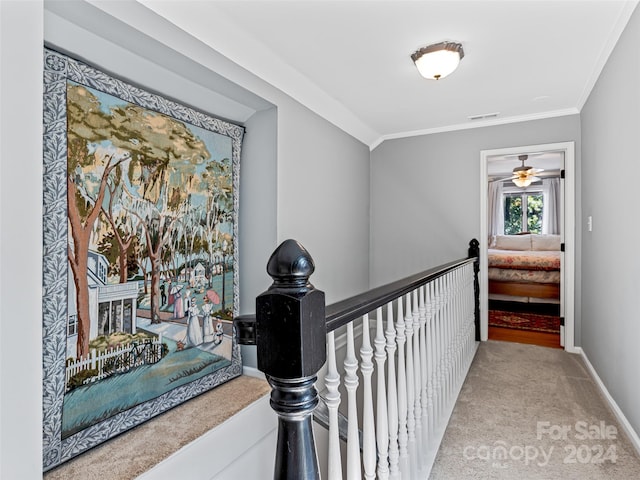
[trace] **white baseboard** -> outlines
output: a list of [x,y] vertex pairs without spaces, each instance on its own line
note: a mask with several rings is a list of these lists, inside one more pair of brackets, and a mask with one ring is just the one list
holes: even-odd
[[599,388],[622,427],[626,433],[630,441],[640,456],[640,438],[618,405],[609,392],[581,347],[574,347],[573,352],[581,355],[592,377]]

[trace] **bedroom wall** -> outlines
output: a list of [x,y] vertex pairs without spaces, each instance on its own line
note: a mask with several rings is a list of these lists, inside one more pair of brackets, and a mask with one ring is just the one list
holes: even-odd
[[[41,479],[42,406],[41,401],[41,326],[42,180],[42,103],[42,48],[44,40],[98,64],[108,64],[124,78],[147,87],[153,81],[154,90],[213,113],[218,100],[221,107],[235,107],[221,97],[246,106],[243,117],[248,129],[243,174],[247,179],[240,204],[245,240],[240,249],[251,248],[256,260],[241,250],[241,277],[247,278],[240,304],[249,313],[254,296],[271,284],[265,270],[268,255],[281,240],[291,237],[301,240],[308,248],[319,266],[312,283],[326,291],[329,302],[368,288],[369,180],[369,148],[261,80],[144,9],[138,2],[100,2],[100,7],[82,2],[48,2],[47,8],[67,8],[66,13],[47,11],[47,21],[43,20],[43,1],[26,2],[0,1],[2,87],[2,162],[0,172],[0,266],[1,319],[0,342],[0,478]],[[234,472],[261,462],[246,451],[235,460]],[[191,96],[208,89],[204,104]],[[254,439],[257,445],[270,446],[268,436]],[[61,19],[68,24],[61,30],[50,30]],[[219,76],[231,82],[215,90]],[[163,91],[182,82],[182,92]],[[251,432],[251,425],[239,420],[244,432]],[[255,129],[267,128],[269,132],[263,139]],[[125,51],[121,56],[113,54],[115,46]],[[96,19],[101,10],[110,18]],[[135,43],[119,45],[134,38]],[[159,77],[157,69],[166,69]],[[20,369],[14,368],[19,357]]]
[[[640,432],[640,385],[638,379],[640,324],[638,320],[638,292],[640,288],[637,254],[640,227],[635,212],[638,199],[636,180],[640,174],[640,165],[638,161],[640,121],[640,11],[637,7],[582,110],[582,173],[583,211],[582,300],[582,348],[600,377],[636,432]],[[586,229],[586,216],[593,216],[593,229],[590,233]]]

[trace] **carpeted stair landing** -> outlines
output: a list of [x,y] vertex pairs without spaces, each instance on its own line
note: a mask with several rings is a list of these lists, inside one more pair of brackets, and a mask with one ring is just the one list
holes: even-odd
[[514,343],[489,341],[481,343],[455,407],[430,475],[431,480],[449,479],[562,480],[640,479],[640,458],[613,415],[580,357],[560,350]]

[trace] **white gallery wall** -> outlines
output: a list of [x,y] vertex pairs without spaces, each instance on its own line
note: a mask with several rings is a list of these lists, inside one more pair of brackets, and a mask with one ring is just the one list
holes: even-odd
[[[640,11],[637,7],[581,112],[582,126],[582,212],[583,217],[582,248],[582,348],[608,390],[635,430],[640,433],[640,381],[638,383],[640,323],[638,300],[640,289],[640,261],[637,253],[640,228],[637,211],[638,195],[637,179],[640,174]],[[588,232],[586,219],[590,215],[593,220],[593,230]]]

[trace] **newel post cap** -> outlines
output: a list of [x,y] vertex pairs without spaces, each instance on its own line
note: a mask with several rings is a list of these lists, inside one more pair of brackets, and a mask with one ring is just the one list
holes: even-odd
[[268,290],[256,298],[256,336],[258,367],[261,371],[270,376],[285,379],[301,378],[315,375],[326,361],[326,328],[324,292],[315,289],[308,279],[315,269],[313,260],[305,248],[296,240],[285,240],[273,253],[267,264],[267,271],[273,279],[273,283]]
[[309,252],[298,242],[292,239],[288,239],[281,243],[273,253],[269,259],[267,265],[267,272],[272,278],[274,282],[271,288],[284,287],[290,287],[294,288],[299,287],[313,288],[309,283],[309,278],[315,270],[315,264]]

